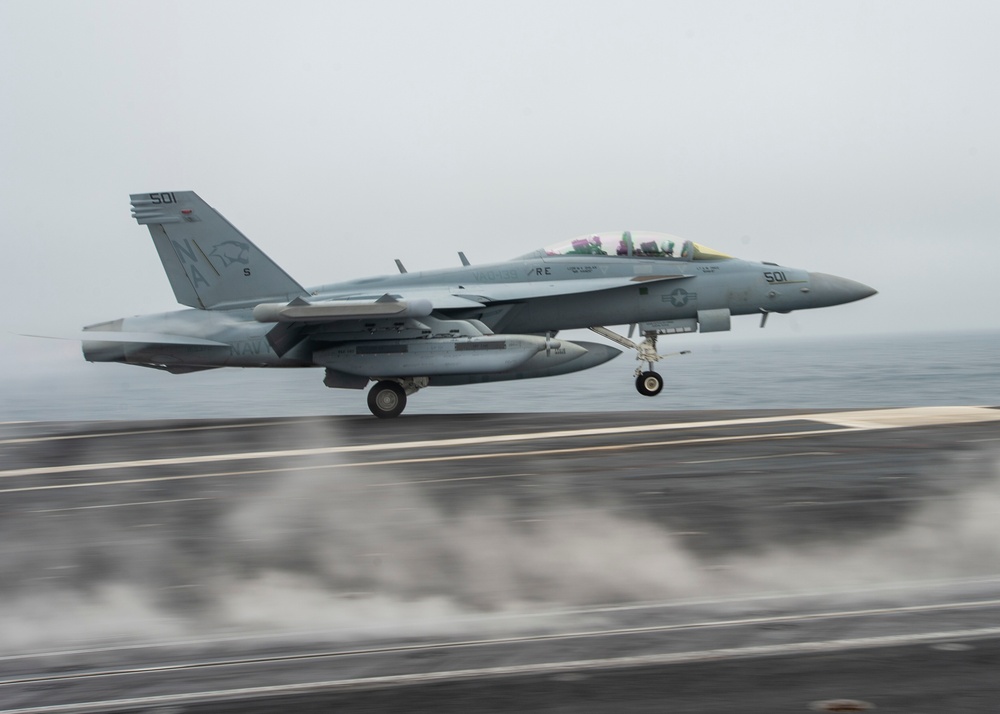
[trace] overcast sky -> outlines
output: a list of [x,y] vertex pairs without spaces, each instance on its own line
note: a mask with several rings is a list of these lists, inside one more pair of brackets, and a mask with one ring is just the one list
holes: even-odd
[[[773,318],[765,331],[740,327],[747,337],[997,328],[1000,247],[1000,3],[989,2],[510,2],[52,2],[0,1],[0,209],[3,250],[3,365],[15,366],[53,343],[26,344],[8,332],[61,333],[108,318],[177,308],[146,229],[129,218],[129,192],[194,189],[304,285],[393,272],[397,256],[412,270],[457,265],[460,249],[475,263],[506,259],[578,234],[615,229],[666,231],[735,255],[847,276],[878,288],[881,295],[854,305]],[[56,359],[81,359],[75,348],[55,351]]]

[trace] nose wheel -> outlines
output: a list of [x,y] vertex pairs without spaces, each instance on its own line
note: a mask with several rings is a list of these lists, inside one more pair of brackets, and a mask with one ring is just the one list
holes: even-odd
[[589,329],[625,347],[636,351],[636,359],[647,364],[647,371],[638,366],[635,371],[635,385],[639,394],[650,397],[658,395],[664,387],[663,377],[652,369],[655,363],[669,356],[689,354],[689,350],[663,355],[659,354],[656,346],[658,333],[652,330],[643,332],[644,339],[637,344],[630,339],[622,336],[602,326],[589,327]]
[[651,371],[644,371],[637,376],[635,382],[636,388],[640,395],[652,397],[655,396],[661,392],[664,385],[663,378],[657,372]]

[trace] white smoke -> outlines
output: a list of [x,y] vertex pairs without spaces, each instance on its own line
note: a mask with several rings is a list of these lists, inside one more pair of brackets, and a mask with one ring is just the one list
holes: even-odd
[[[964,475],[955,483],[978,484],[918,507],[901,525],[875,536],[831,531],[829,539],[805,545],[777,544],[750,552],[700,557],[665,527],[618,509],[616,503],[585,503],[571,494],[541,496],[536,519],[510,500],[498,497],[459,502],[436,499],[430,486],[401,482],[401,478],[328,461],[314,463],[315,469],[288,471],[260,490],[243,485],[238,497],[229,492],[195,529],[178,521],[169,537],[136,537],[136,524],[125,522],[125,508],[116,519],[97,511],[32,527],[32,518],[6,520],[0,552],[4,606],[0,615],[0,643],[8,651],[70,643],[221,635],[240,632],[302,634],[332,638],[481,631],[491,615],[513,615],[598,603],[720,596],[751,592],[830,592],[850,586],[993,573],[1000,560],[1000,472],[996,457],[954,468],[989,471]],[[161,520],[171,524],[171,514],[192,504],[165,505]]]

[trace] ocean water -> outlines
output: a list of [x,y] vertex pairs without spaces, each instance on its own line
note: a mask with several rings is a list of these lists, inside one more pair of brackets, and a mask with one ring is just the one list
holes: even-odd
[[[455,387],[428,388],[411,397],[404,416],[447,413],[664,411],[697,409],[834,408],[939,405],[1000,405],[1000,331],[970,333],[873,336],[838,338],[801,337],[746,341],[721,335],[688,335],[660,339],[661,352],[691,349],[693,354],[668,359],[659,369],[667,381],[663,393],[654,399],[638,395],[633,386],[634,355],[627,352],[601,367],[558,377]],[[369,415],[363,391],[324,388],[321,369],[221,369],[186,375],[175,375],[125,365],[89,364],[80,359],[34,377],[7,373],[1,379],[0,421],[124,420],[333,415]]]

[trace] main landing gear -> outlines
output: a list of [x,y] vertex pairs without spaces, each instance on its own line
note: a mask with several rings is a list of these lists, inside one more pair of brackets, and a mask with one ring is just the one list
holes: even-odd
[[383,418],[393,418],[401,414],[406,405],[407,395],[401,385],[394,381],[385,380],[377,382],[370,390],[367,399],[369,408],[376,417]]
[[399,416],[405,408],[408,395],[412,394],[429,383],[427,377],[421,378],[397,379],[386,379],[380,380],[368,391],[367,402],[370,410],[374,416],[381,418],[393,418]]
[[622,336],[602,326],[588,328],[596,333],[627,348],[637,350],[636,360],[647,363],[648,369],[644,371],[641,366],[635,369],[635,385],[639,394],[650,397],[658,395],[662,391],[664,384],[663,377],[653,369],[655,363],[668,356],[690,354],[688,350],[661,356],[656,349],[657,331],[645,331],[643,340],[637,344],[630,339]]

